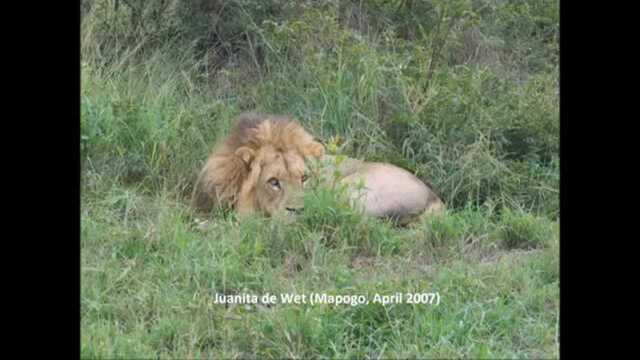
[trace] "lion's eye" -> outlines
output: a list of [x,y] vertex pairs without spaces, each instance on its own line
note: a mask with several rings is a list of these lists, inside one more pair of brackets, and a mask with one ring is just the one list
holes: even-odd
[[301,179],[302,183],[306,182],[308,179],[308,175],[304,174],[306,175],[303,175]]
[[272,187],[280,189],[280,187],[281,187],[279,182],[276,178],[272,178],[268,180],[268,182]]

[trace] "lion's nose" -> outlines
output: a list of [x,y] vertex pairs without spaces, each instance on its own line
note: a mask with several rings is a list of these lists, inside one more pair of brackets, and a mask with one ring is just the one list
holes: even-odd
[[296,208],[286,207],[286,210],[291,213],[294,214],[298,214],[302,212],[304,208]]

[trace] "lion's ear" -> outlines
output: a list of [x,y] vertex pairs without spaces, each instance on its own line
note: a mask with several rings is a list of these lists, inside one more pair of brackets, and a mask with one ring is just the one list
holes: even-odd
[[255,156],[255,151],[247,147],[244,146],[239,148],[235,151],[235,155],[241,158],[246,164],[250,164],[253,159]]
[[306,157],[313,156],[311,157],[321,158],[324,156],[325,152],[325,148],[321,143],[314,141],[304,147],[304,156]]

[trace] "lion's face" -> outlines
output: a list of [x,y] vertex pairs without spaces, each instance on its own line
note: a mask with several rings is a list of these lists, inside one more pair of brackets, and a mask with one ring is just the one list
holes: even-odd
[[239,150],[240,154],[249,160],[250,174],[243,185],[239,202],[239,212],[247,214],[254,210],[269,216],[282,216],[289,217],[298,213],[303,210],[303,189],[307,177],[306,173],[305,158],[298,150],[293,149],[285,150],[277,149],[272,146],[266,146],[256,151],[246,154]]
[[241,114],[227,137],[216,146],[198,177],[192,197],[192,204],[197,210],[207,211],[219,206],[226,205],[233,206],[241,217],[256,212],[270,216],[295,214],[303,208],[303,189],[305,181],[305,162],[313,158],[320,159],[324,156],[324,146],[317,141],[292,118],[252,113]]
[[305,169],[304,158],[295,151],[280,152],[275,151],[271,148],[263,149],[261,159],[252,166],[260,168],[260,175],[255,187],[256,197],[256,207],[260,210],[268,215],[273,216],[279,213],[287,215],[299,212],[303,207],[302,195],[305,178]]

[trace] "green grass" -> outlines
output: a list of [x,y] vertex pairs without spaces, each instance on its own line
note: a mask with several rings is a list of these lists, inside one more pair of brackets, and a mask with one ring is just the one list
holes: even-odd
[[[81,357],[90,358],[558,358],[559,303],[559,116],[558,111],[557,2],[439,1],[411,2],[290,2],[236,0],[221,8],[200,8],[194,13],[186,2],[172,1],[140,7],[145,26],[130,21],[136,2],[127,2],[116,11],[111,1],[83,1],[81,93]],[[218,211],[203,226],[187,204],[194,180],[215,141],[226,134],[235,116],[246,109],[294,115],[320,139],[338,144],[332,151],[367,160],[390,162],[408,168],[439,191],[448,208],[444,215],[404,229],[362,216],[348,207],[336,192],[319,186],[306,194],[305,211],[293,225],[256,217],[239,222],[233,213]],[[307,294],[312,292],[341,295],[439,292],[440,304],[367,304],[363,305],[291,304],[225,306],[214,302],[215,294]],[[211,42],[209,11],[223,15],[216,29],[219,43]]]
[[[152,199],[138,192],[119,189],[107,193],[108,202],[83,204],[82,235],[82,357],[160,357],[183,358],[206,357],[507,357],[557,357],[556,326],[558,319],[558,242],[556,225],[528,214],[512,214],[495,220],[477,211],[454,212],[419,226],[404,229],[358,217],[338,217],[308,224],[309,218],[290,226],[254,217],[239,227],[234,218],[215,220],[200,230],[185,206],[162,195]],[[215,294],[315,293],[340,294],[382,294],[436,292],[442,297],[440,305],[376,304],[353,306],[275,304],[229,308],[212,302]],[[525,250],[512,249],[527,234],[532,245]],[[338,208],[344,214],[350,209]]]

